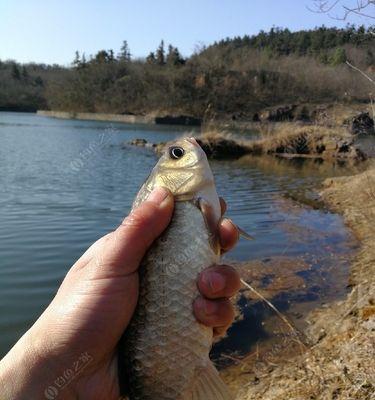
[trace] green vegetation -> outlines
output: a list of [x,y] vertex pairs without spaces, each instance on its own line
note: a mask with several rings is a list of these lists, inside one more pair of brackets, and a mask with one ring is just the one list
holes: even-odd
[[111,50],[102,50],[87,59],[85,55],[77,52],[70,68],[31,64],[21,65],[11,61],[0,62],[0,109],[34,110],[39,108],[68,111],[85,112],[148,114],[181,114],[204,118],[218,118],[251,119],[255,113],[267,107],[284,103],[360,102],[369,100],[368,84],[344,63],[347,59],[363,70],[373,73],[375,62],[375,41],[371,28],[348,26],[344,29],[320,27],[310,31],[291,32],[287,29],[273,28],[268,32],[261,31],[259,35],[229,38],[200,49],[187,59],[183,58],[178,49],[171,45],[166,47],[164,41],[144,59],[132,59],[128,43],[124,41],[118,54]]

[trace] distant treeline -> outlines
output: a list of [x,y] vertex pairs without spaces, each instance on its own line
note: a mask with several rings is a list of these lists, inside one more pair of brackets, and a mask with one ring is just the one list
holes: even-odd
[[124,113],[139,114],[181,114],[204,118],[249,118],[260,109],[281,103],[349,101],[365,101],[369,99],[369,86],[363,78],[344,63],[348,60],[371,75],[375,72],[375,43],[374,28],[348,26],[344,29],[322,27],[307,31],[292,32],[287,29],[274,28],[267,32],[261,31],[258,35],[230,38],[199,49],[189,58],[184,58],[176,47],[170,45],[166,47],[163,40],[158,48],[144,59],[133,59],[128,44],[125,40],[119,53],[115,54],[113,50],[102,50],[92,56],[77,53],[71,67],[65,68],[55,65],[26,64],[21,65],[13,61],[0,62],[0,109],[34,110],[40,108],[80,112]]

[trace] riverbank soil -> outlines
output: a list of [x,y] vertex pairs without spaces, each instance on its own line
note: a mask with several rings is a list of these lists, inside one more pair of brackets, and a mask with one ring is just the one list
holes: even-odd
[[[280,341],[268,350],[269,357],[260,363],[241,363],[222,372],[223,377],[237,393],[237,399],[245,400],[256,399],[268,400],[343,399],[366,400],[375,399],[375,242],[375,165],[359,175],[325,180],[322,199],[335,211],[343,214],[347,223],[361,242],[361,246],[353,261],[349,282],[350,292],[345,300],[331,304],[311,312],[307,320],[309,327],[305,332],[308,345],[305,350],[299,348],[299,338],[292,334],[283,334]],[[283,359],[271,357],[280,352],[279,346],[285,347]],[[248,357],[260,357],[256,353]]]

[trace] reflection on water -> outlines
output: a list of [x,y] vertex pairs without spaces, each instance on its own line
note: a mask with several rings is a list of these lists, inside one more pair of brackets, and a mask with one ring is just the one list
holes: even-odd
[[[50,119],[30,114],[0,113],[0,185],[1,189],[0,210],[0,357],[4,354],[9,348],[34,321],[51,299],[68,269],[91,243],[115,227],[129,210],[134,195],[156,161],[156,157],[151,150],[120,145],[125,141],[141,137],[153,142],[167,141],[180,135],[186,128],[126,125],[115,123]],[[231,162],[213,162],[212,167],[216,177],[218,190],[229,204],[228,215],[257,239],[251,242],[242,241],[229,257],[236,260],[262,260],[280,257],[299,257],[319,271],[329,271],[326,246],[333,255],[350,253],[350,237],[343,227],[341,218],[326,211],[307,208],[293,209],[282,200],[285,195],[308,198],[323,177],[348,173],[337,166],[327,171],[320,165],[306,163],[299,165],[282,160],[248,159]],[[236,330],[236,342],[241,343],[237,332],[259,331],[262,336],[261,328],[252,319],[245,319],[244,327]],[[262,284],[269,287],[273,278],[270,272]],[[347,265],[338,258],[338,265]]]

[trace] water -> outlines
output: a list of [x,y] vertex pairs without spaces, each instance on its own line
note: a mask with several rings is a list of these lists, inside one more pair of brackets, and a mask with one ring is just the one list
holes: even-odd
[[[20,336],[28,329],[52,298],[68,269],[91,243],[117,226],[129,210],[133,197],[155,163],[156,157],[151,150],[120,145],[125,141],[141,137],[153,142],[169,140],[180,135],[185,128],[125,125],[113,123],[49,119],[31,114],[11,113],[0,113],[0,189],[0,357],[5,354]],[[228,215],[257,238],[254,242],[242,241],[229,257],[236,260],[261,259],[280,256],[287,257],[304,257],[309,260],[315,259],[315,268],[324,270],[327,260],[327,245],[334,256],[344,255],[343,260],[337,261],[344,269],[351,246],[351,239],[340,217],[323,210],[300,207],[285,199],[283,195],[309,197],[312,189],[322,178],[347,172],[334,166],[327,170],[311,163],[302,165],[263,159],[251,159],[246,161],[212,163],[219,191],[229,204]]]

